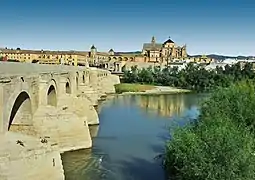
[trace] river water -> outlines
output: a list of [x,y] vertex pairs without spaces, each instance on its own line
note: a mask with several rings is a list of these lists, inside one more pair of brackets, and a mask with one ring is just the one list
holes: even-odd
[[62,157],[66,180],[165,180],[164,172],[159,159],[154,158],[164,152],[165,143],[169,138],[169,127],[178,124],[182,124],[197,117],[199,113],[198,109],[199,103],[207,96],[202,94],[176,94],[174,95],[134,95],[116,96],[104,102],[100,107],[99,120],[100,118],[100,126],[91,126],[91,134],[93,138],[93,147],[89,150],[82,150],[64,153]]

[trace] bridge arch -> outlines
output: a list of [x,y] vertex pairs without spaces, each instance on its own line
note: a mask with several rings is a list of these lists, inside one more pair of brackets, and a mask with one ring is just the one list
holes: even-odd
[[79,88],[79,74],[80,73],[76,72],[76,78],[75,76],[76,82],[76,90],[80,89]]
[[57,88],[55,80],[52,79],[47,90],[47,105],[54,106],[56,107],[57,105]]
[[89,71],[85,71],[85,77],[88,84],[90,81],[90,75]]
[[71,92],[71,87],[70,80],[71,79],[67,78],[66,85],[65,86],[66,94],[71,94],[72,90]]
[[15,101],[11,103],[12,107],[11,105],[10,113],[8,116],[8,131],[17,131],[23,129],[22,126],[24,127],[25,126],[32,125],[32,110],[31,99],[27,91],[22,91],[17,95],[15,96],[17,97],[12,100]]
[[83,77],[83,82],[85,85],[86,81],[86,72],[84,70],[83,75],[82,79]]
[[118,61],[122,61],[122,57],[118,57]]

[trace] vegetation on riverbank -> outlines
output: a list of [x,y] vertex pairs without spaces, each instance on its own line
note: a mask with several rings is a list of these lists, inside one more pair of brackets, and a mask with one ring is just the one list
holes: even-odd
[[116,84],[115,87],[116,93],[131,92],[145,92],[147,90],[151,90],[155,88],[155,86],[153,85],[148,85],[138,84],[126,83],[122,83],[120,84]]
[[232,66],[226,65],[224,70],[222,67],[218,67],[214,70],[208,71],[201,65],[196,65],[189,63],[185,69],[178,70],[178,67],[169,68],[171,67],[166,67],[162,69],[159,67],[139,69],[135,66],[130,69],[132,70],[124,70],[124,74],[122,80],[123,83],[135,83],[156,85],[167,86],[175,87],[183,89],[188,89],[199,92],[210,91],[218,87],[228,87],[232,84],[245,79],[252,79],[255,77],[252,68],[252,63],[247,63],[241,70],[241,65],[238,63]]
[[244,81],[231,86],[228,88],[221,88],[214,92],[208,100],[201,105],[201,113],[197,121],[190,123],[186,126],[175,129],[169,142],[166,143],[165,166],[167,174],[175,180],[191,180],[195,179],[202,180],[219,180],[223,179],[228,180],[236,179],[241,180],[255,180],[255,104],[255,87],[254,82],[248,82]]

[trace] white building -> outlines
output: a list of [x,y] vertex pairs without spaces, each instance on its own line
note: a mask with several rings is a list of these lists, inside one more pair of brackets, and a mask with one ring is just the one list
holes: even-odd
[[222,67],[224,71],[226,65],[228,64],[226,63],[212,63],[208,65],[204,68],[207,70],[212,70],[216,69],[217,65],[219,67]]

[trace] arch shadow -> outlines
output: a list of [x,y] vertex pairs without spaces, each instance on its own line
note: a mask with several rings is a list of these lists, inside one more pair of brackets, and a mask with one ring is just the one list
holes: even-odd
[[71,86],[72,84],[69,78],[67,77],[65,86],[65,90],[66,94],[71,94],[73,90],[72,89],[71,87],[73,86]]
[[57,104],[57,99],[56,90],[54,86],[55,85],[50,85],[50,86],[47,93],[47,105],[55,106],[56,108]]
[[8,126],[8,131],[11,130],[11,127],[14,123],[15,121],[15,124],[31,124],[32,113],[32,109],[31,102],[29,95],[24,91],[22,91],[17,97],[12,107],[9,119]]
[[86,77],[85,79],[86,75],[86,74],[87,73],[83,72],[83,78],[82,76],[84,85],[86,82]]
[[118,57],[118,61],[122,61],[123,60],[122,57]]
[[77,83],[79,83],[78,78],[77,76],[76,79],[76,90],[80,89],[79,88],[79,84]]
[[76,72],[76,90],[80,89],[79,88],[79,74],[80,73]]
[[69,82],[66,82],[66,94],[71,94],[71,88]]

